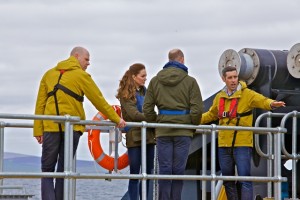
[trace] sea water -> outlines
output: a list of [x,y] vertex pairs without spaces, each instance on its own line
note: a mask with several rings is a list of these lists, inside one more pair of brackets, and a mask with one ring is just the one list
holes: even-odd
[[[99,199],[104,200],[121,200],[124,195],[127,191],[128,185],[128,179],[111,179],[110,181],[102,179],[76,179],[76,200],[95,200]],[[17,173],[22,172],[40,172],[40,157],[11,153],[5,153],[4,158],[4,172],[13,172]],[[36,178],[34,179],[28,179],[15,178],[11,179],[3,179],[3,186],[23,186],[24,190],[16,189],[3,189],[2,194],[24,194],[33,195],[35,196],[29,200],[41,200],[41,180]],[[87,161],[77,160],[76,172],[81,173],[90,173],[107,174],[108,170],[101,168],[96,162],[92,161]],[[129,174],[129,167],[125,168],[116,173],[125,174]]]
[[[128,180],[119,179],[115,179],[108,181],[101,179],[90,179],[92,180],[84,179],[78,179],[76,182],[76,200],[121,200],[127,190],[128,184]],[[14,185],[23,186],[24,190],[16,189],[4,189],[3,192],[5,194],[28,194],[35,195],[30,200],[41,200],[41,192],[40,187],[41,189],[40,179],[3,179],[3,185],[7,185],[14,186]]]

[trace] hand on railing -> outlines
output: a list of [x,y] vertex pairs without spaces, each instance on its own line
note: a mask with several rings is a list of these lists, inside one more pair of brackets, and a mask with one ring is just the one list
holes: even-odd
[[120,122],[117,124],[117,128],[124,128],[126,126],[126,122],[121,118]]

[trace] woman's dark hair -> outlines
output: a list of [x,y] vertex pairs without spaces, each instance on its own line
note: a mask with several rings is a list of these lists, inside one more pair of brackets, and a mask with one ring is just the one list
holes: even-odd
[[145,66],[143,64],[139,63],[134,63],[136,64],[131,65],[127,71],[125,73],[120,81],[118,91],[117,89],[117,93],[116,98],[120,100],[120,98],[130,99],[132,100],[136,100],[135,96],[136,90],[136,86],[134,80],[132,76],[137,76],[140,72],[141,70],[145,69]]

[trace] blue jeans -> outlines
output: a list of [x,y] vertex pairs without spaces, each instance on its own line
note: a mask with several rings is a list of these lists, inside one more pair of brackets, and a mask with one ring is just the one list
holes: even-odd
[[[159,167],[159,174],[164,175],[184,175],[184,173],[188,157],[189,150],[191,142],[192,137],[182,136],[176,136],[172,137],[157,137],[157,148]],[[159,200],[180,200],[183,186],[183,180],[167,180],[159,179],[158,183],[159,185]]]
[[[223,176],[235,176],[235,166],[236,164],[238,175],[241,176],[250,176],[251,166],[252,151],[252,147],[235,147],[233,153],[231,147],[219,147],[218,152],[219,162],[221,170]],[[239,184],[241,193],[241,200],[253,200],[253,189],[252,182],[246,181],[241,181],[237,183]],[[225,190],[228,199],[233,200],[238,200],[238,191],[237,186],[234,181],[224,181]]]
[[[55,167],[57,164],[56,172],[64,172],[64,133],[54,132],[44,132],[43,136],[42,153],[41,164],[42,172],[55,172]],[[55,185],[54,185],[53,178],[41,178],[41,190],[42,200],[63,200],[64,179],[60,178],[56,178]],[[83,134],[79,131],[73,131],[73,154],[74,156],[79,142],[80,136]]]
[[[141,159],[141,148],[140,146],[138,147],[129,147],[128,150],[130,174],[138,174],[140,173],[142,160]],[[142,197],[141,196],[141,181],[137,179],[130,179],[129,182],[128,187],[128,191],[130,198],[130,200],[137,200]],[[154,166],[154,151],[155,145],[153,144],[147,144],[146,149],[146,172],[147,174],[151,174],[153,170]],[[149,194],[149,180],[147,180],[147,194]]]

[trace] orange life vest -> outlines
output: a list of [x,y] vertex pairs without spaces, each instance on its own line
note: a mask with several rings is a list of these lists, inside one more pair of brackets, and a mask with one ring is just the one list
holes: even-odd
[[225,98],[220,98],[219,105],[219,110],[218,115],[219,119],[224,118],[231,118],[229,119],[236,118],[237,116],[237,111],[238,99],[236,98],[231,99],[231,101],[229,111],[225,111]]
[[[228,125],[232,118],[237,118],[236,125],[237,127],[239,124],[240,118],[244,116],[250,115],[252,114],[252,110],[249,111],[244,113],[237,113],[238,98],[232,98],[231,101],[229,111],[224,111],[225,109],[225,98],[220,98],[219,105],[219,110],[218,115],[219,119],[225,118],[229,118],[229,120],[227,122]],[[233,154],[233,150],[236,138],[237,132],[237,130],[234,131],[234,132],[232,144],[232,152]]]

